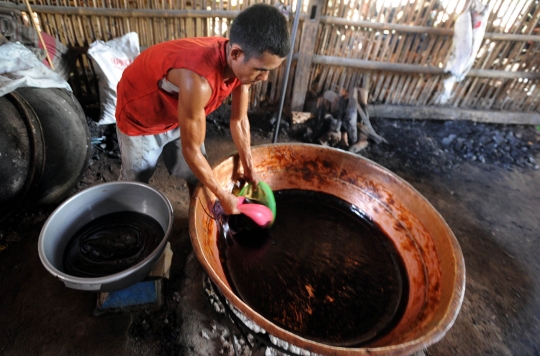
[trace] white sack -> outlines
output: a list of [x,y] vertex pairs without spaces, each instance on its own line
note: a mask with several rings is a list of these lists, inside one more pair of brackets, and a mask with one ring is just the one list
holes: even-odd
[[21,87],[52,88],[64,88],[71,91],[69,84],[59,75],[46,66],[37,58],[35,54],[19,42],[10,42],[0,46],[0,96],[3,96]]
[[101,107],[101,113],[98,125],[112,124],[116,124],[115,115],[117,96],[116,88],[119,81],[125,68],[140,54],[139,45],[139,39],[137,33],[133,32],[106,42],[100,41],[96,41],[91,44],[89,49],[88,54],[92,61],[99,81],[99,92]]
[[477,0],[472,0],[468,7],[456,20],[454,27],[454,33],[451,54],[445,68],[445,72],[451,75],[443,81],[443,86],[444,90],[435,101],[439,104],[445,104],[451,97],[454,84],[463,80],[474,64],[477,54],[483,42],[488,16],[488,6],[483,5],[481,1]]

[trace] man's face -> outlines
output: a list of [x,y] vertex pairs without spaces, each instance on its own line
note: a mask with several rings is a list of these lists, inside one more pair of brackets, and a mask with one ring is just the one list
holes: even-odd
[[258,82],[267,80],[270,71],[278,67],[283,61],[285,59],[265,51],[261,57],[252,57],[246,62],[244,52],[240,50],[237,53],[233,52],[231,67],[236,77],[240,80],[242,84],[254,84]]

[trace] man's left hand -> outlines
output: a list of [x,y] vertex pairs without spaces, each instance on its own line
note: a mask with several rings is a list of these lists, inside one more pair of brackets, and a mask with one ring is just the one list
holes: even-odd
[[253,184],[254,187],[258,186],[257,185],[261,180],[261,179],[258,173],[253,169],[249,170],[246,170],[244,173],[244,177],[248,182]]

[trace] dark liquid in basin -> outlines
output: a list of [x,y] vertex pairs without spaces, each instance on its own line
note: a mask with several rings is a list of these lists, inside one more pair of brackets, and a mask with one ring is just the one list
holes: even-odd
[[117,273],[137,264],[153,252],[164,238],[164,231],[160,224],[152,217],[138,212],[123,211],[105,215],[92,220],[76,232],[66,247],[64,254],[64,269],[67,274],[80,277],[99,277]]
[[326,344],[344,346],[357,346],[372,341],[388,332],[400,319],[407,299],[408,287],[402,261],[394,245],[378,226],[355,207],[340,199],[327,194],[300,190],[283,190],[275,192],[277,215],[274,225],[269,229],[244,229],[242,221],[245,217],[234,215],[229,217],[229,229],[233,232],[224,237],[223,229],[219,241],[219,245],[223,266],[234,292],[248,305],[268,320],[300,336]]

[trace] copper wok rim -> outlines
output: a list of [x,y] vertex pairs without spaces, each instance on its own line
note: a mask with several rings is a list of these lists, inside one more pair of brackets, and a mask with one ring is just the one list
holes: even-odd
[[[348,152],[333,148],[310,144],[298,143],[282,143],[253,146],[251,150],[275,148],[286,148],[305,147],[325,151],[330,151],[335,154],[348,155],[363,161],[372,168],[387,175],[391,175],[399,184],[413,193],[437,216],[443,226],[448,238],[448,242],[453,249],[454,263],[454,278],[450,301],[444,307],[444,315],[421,336],[413,340],[387,346],[354,348],[333,346],[316,342],[302,337],[278,326],[262,316],[241,300],[219,276],[217,272],[213,269],[205,254],[200,241],[197,237],[196,221],[197,217],[195,211],[199,200],[198,196],[203,193],[204,187],[199,184],[196,189],[191,199],[189,210],[189,227],[190,237],[195,254],[204,269],[223,295],[242,313],[262,328],[268,333],[293,345],[311,352],[331,355],[407,355],[420,351],[441,340],[454,323],[459,313],[465,294],[465,264],[462,251],[454,234],[444,219],[428,200],[409,183],[381,165],[367,158]],[[215,169],[225,162],[238,156],[237,151],[222,159],[211,168]]]

